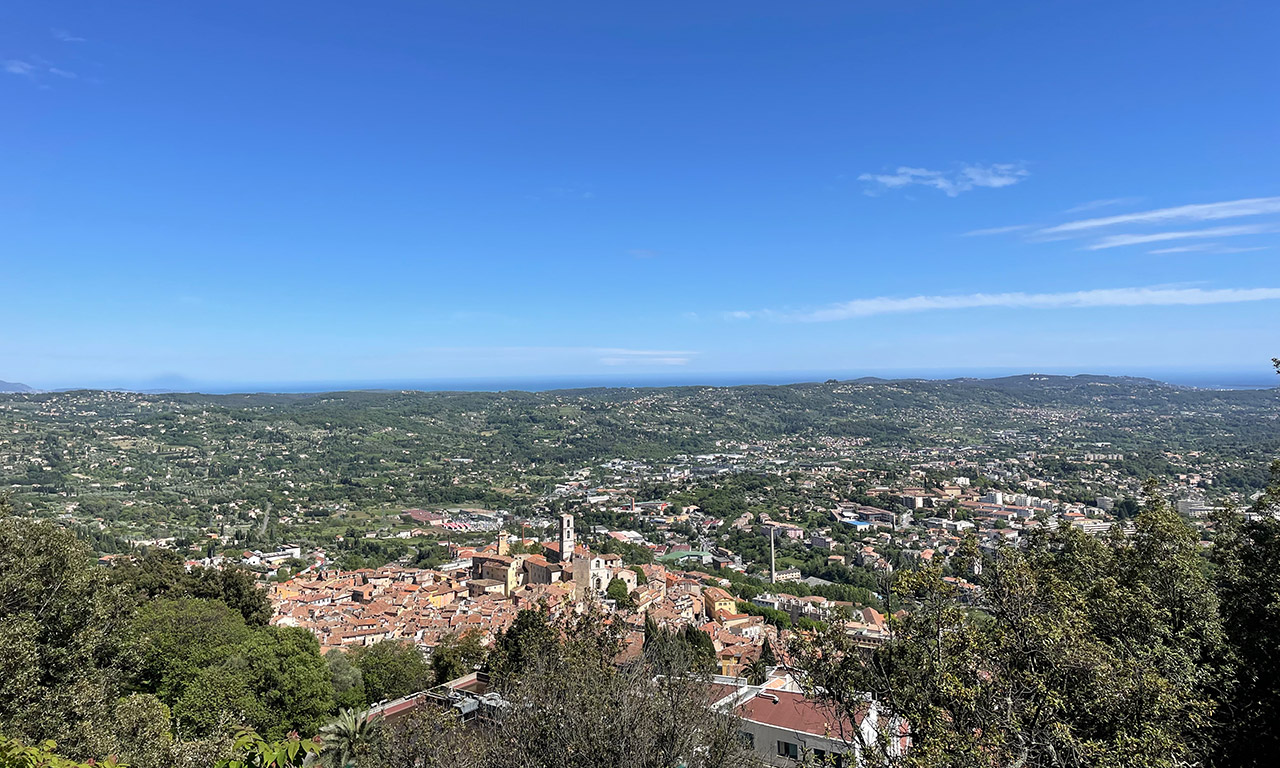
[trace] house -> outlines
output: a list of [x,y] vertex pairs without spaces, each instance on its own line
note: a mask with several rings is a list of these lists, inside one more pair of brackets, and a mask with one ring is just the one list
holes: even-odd
[[[856,757],[858,738],[855,728],[861,731],[862,738],[871,744],[879,738],[876,727],[877,715],[874,705],[858,715],[854,723],[831,707],[797,692],[767,687],[750,686],[742,689],[734,689],[712,706],[733,711],[741,718],[740,737],[766,765],[793,766],[802,760],[811,760],[822,765],[858,766],[860,762]],[[890,746],[890,751],[896,755],[902,750],[901,743]]]
[[705,588],[702,594],[705,612],[708,617],[714,617],[719,610],[727,613],[734,613],[736,609],[736,601],[726,590],[714,586]]
[[797,581],[802,578],[802,572],[797,568],[786,568],[776,571],[774,578],[774,582]]
[[533,555],[525,558],[523,566],[526,574],[525,583],[532,584],[551,584],[561,580],[563,573],[563,567],[558,563],[551,563],[544,557],[540,555]]

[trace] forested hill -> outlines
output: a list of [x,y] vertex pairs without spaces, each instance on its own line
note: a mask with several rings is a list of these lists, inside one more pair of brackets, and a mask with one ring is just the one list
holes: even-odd
[[91,391],[0,395],[0,421],[21,421],[37,433],[64,428],[103,437],[148,437],[158,445],[195,446],[236,437],[270,437],[273,426],[288,433],[351,431],[385,435],[379,440],[526,460],[574,462],[615,455],[665,456],[671,453],[711,450],[725,442],[833,437],[864,438],[874,445],[907,447],[989,441],[996,432],[1008,438],[1010,430],[1067,447],[1078,441],[1111,443],[1119,451],[1163,446],[1166,450],[1237,449],[1275,444],[1280,390],[1228,391],[1189,389],[1138,378],[1026,375],[996,379],[916,380],[862,380],[777,386],[606,388],[529,392],[356,391],[313,394],[139,394]]
[[314,394],[138,394],[92,391],[0,395],[0,423],[5,451],[68,441],[144,445],[157,451],[180,449],[218,462],[218,453],[245,451],[253,444],[305,454],[340,443],[380,458],[422,454],[457,455],[480,460],[569,464],[616,456],[661,458],[684,452],[707,452],[734,442],[852,438],[872,447],[945,447],[1001,441],[1031,449],[1053,447],[1070,450],[1107,442],[1117,451],[1220,451],[1261,463],[1276,450],[1280,391],[1212,391],[1176,387],[1145,379],[1030,375],[988,380],[868,380],[771,386],[579,389],[542,392],[471,392],[367,391]]
[[[1180,388],[1140,379],[1026,376],[995,380],[832,382],[776,386],[591,389],[540,392],[346,392],[315,394],[143,394],[99,391],[0,394],[0,487],[20,511],[129,521],[145,532],[153,523],[203,525],[225,505],[301,510],[367,506],[478,503],[504,508],[527,506],[571,472],[617,458],[659,462],[683,455],[740,454],[736,467],[769,473],[838,462],[901,472],[922,462],[983,462],[1035,452],[1042,473],[1074,498],[1087,499],[1092,489],[1114,493],[1148,476],[1196,475],[1211,478],[1213,491],[1245,497],[1266,485],[1266,466],[1280,451],[1280,391],[1214,391]],[[706,459],[696,462],[705,469],[725,462]],[[1102,453],[1107,469],[1086,457]]]

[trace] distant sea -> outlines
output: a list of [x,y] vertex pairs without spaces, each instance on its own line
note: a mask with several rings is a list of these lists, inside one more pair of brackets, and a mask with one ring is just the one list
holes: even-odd
[[1280,385],[1280,377],[1268,367],[1251,370],[1197,370],[1193,369],[1129,370],[1010,369],[892,370],[711,373],[678,372],[657,374],[631,374],[376,380],[346,380],[291,382],[236,382],[156,381],[133,384],[98,384],[98,388],[150,392],[197,392],[223,394],[252,392],[295,393],[364,390],[476,391],[530,391],[606,387],[632,387],[776,385],[864,378],[943,380],[957,378],[994,378],[1032,373],[1062,375],[1089,374],[1148,378],[1176,385],[1208,389],[1237,390],[1271,389]]

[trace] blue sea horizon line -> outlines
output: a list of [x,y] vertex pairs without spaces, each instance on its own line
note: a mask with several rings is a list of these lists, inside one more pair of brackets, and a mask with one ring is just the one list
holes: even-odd
[[647,388],[693,386],[732,386],[804,384],[833,380],[845,381],[863,378],[932,380],[973,379],[993,379],[1035,374],[1061,376],[1089,375],[1151,379],[1174,385],[1208,389],[1235,390],[1268,389],[1280,386],[1280,378],[1270,369],[1252,370],[1176,369],[1151,370],[1045,369],[982,368],[937,370],[903,369],[822,372],[818,371],[763,373],[756,372],[596,374],[492,377],[460,377],[267,382],[204,382],[173,378],[137,382],[51,388],[44,391],[64,391],[76,389],[95,389],[161,393],[239,394],[248,393],[304,394],[343,391],[518,391],[539,392],[568,389],[603,388]]

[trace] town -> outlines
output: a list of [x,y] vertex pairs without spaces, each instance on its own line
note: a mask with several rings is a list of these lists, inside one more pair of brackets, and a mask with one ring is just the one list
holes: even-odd
[[[313,635],[326,659],[395,643],[440,671],[430,685],[369,704],[371,713],[393,719],[425,707],[453,707],[466,717],[503,707],[480,664],[447,661],[459,646],[495,649],[524,612],[535,611],[555,621],[598,612],[619,635],[618,664],[640,658],[655,631],[695,640],[705,650],[718,701],[740,713],[743,735],[766,764],[789,765],[802,755],[845,753],[850,744],[830,734],[831,711],[807,689],[793,650],[813,633],[836,631],[854,647],[871,652],[893,639],[891,620],[911,610],[894,589],[900,575],[935,568],[958,606],[984,607],[982,564],[1064,528],[1098,540],[1130,537],[1149,482],[1207,546],[1225,520],[1251,520],[1263,485],[1243,470],[1251,457],[1235,448],[1234,413],[1274,402],[1273,392],[1215,394],[1120,380],[1028,380],[1003,395],[1042,402],[1006,412],[938,404],[938,383],[826,384],[802,394],[833,398],[851,411],[884,396],[900,404],[892,418],[860,425],[855,436],[816,426],[795,433],[759,425],[751,437],[698,439],[699,451],[657,450],[661,442],[688,442],[704,428],[774,394],[730,391],[609,393],[604,397],[552,393],[517,406],[501,395],[411,396],[451,408],[422,423],[418,403],[378,428],[333,409],[315,415],[262,395],[243,407],[119,393],[10,396],[0,410],[13,427],[0,437],[0,457],[15,508],[71,526],[96,543],[102,567],[133,559],[150,549],[173,552],[189,571],[236,569],[253,575],[268,592],[272,627],[299,629]],[[493,446],[490,425],[553,407],[559,435],[543,426]],[[575,443],[595,439],[607,452],[619,417],[646,438],[585,462]],[[1194,441],[1147,443],[1152,426],[1173,419],[1203,424]],[[1148,412],[1115,405],[1136,396],[1184,404]],[[927,428],[890,428],[914,408],[927,412]],[[90,433],[58,426],[76,418],[95,425]],[[761,413],[785,421],[793,411],[775,404]],[[990,385],[971,384],[965,398],[987,397]]]

